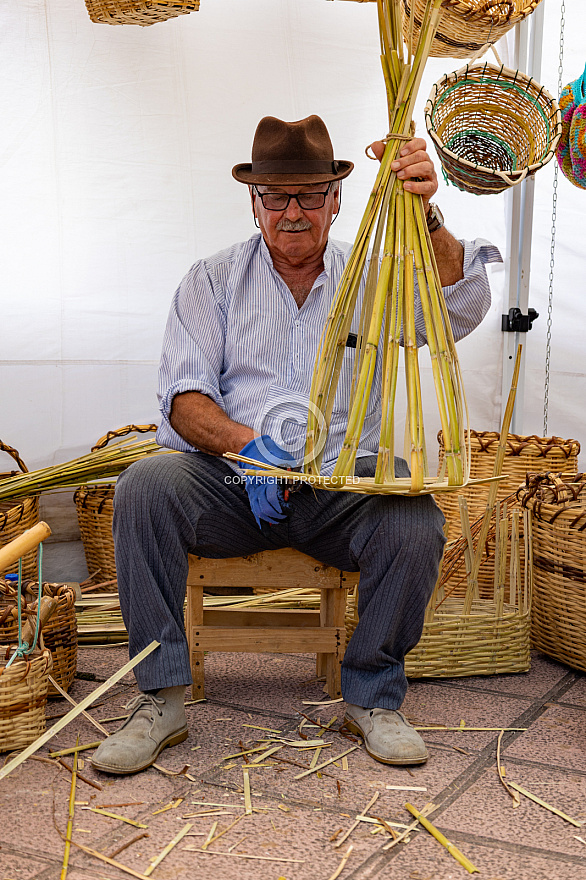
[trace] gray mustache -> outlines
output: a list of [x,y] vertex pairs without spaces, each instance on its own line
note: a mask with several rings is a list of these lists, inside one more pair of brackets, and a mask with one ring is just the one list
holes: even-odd
[[277,231],[281,231],[298,232],[307,230],[311,228],[312,224],[306,219],[301,218],[296,221],[292,221],[287,218],[282,218],[276,225]]

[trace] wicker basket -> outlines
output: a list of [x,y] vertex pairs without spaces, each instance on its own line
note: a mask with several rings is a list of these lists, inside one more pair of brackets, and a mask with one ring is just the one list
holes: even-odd
[[[468,58],[481,52],[496,42],[517,24],[534,11],[542,0],[443,0],[443,15],[431,47],[430,56],[437,57]],[[415,45],[419,37],[422,18],[426,5],[426,0],[402,0],[402,22],[405,41],[409,44],[410,38]],[[413,27],[412,36],[410,31],[411,25],[410,18],[413,5]]]
[[[540,437],[533,435],[508,434],[503,470],[506,477],[499,482],[497,500],[502,503],[524,483],[528,472],[550,471],[572,473],[577,472],[580,444],[576,440],[557,437]],[[461,533],[458,496],[466,497],[471,522],[483,515],[487,501],[489,488],[487,484],[467,487],[456,493],[444,493],[435,497],[450,526],[448,536],[450,540],[456,539]],[[470,479],[484,479],[492,476],[500,437],[498,432],[470,430]],[[444,456],[443,436],[441,430],[438,434],[440,469]]]
[[[45,646],[51,652],[53,663],[52,677],[63,690],[68,691],[75,677],[77,669],[77,653],[78,647],[77,626],[75,606],[76,596],[75,589],[68,584],[43,583],[43,595],[57,599],[57,609],[44,626],[42,633]],[[48,697],[61,697],[59,693],[50,683],[48,693]]]
[[532,640],[534,647],[549,656],[579,670],[586,671],[586,474],[550,474],[528,474],[526,484],[518,493],[521,504],[532,513],[533,539],[534,601],[532,620]]
[[[71,685],[77,669],[77,648],[78,644],[75,605],[76,596],[74,588],[68,584],[43,583],[43,596],[57,599],[57,608],[42,629],[43,645],[51,651],[53,666],[52,676],[62,689],[67,691]],[[18,640],[17,591],[14,585],[0,579],[0,645],[16,644]],[[22,605],[23,620],[28,619],[34,623],[36,616],[36,603],[38,596],[38,583],[31,580],[24,582]],[[48,696],[60,696],[59,692],[50,684]]]
[[[452,566],[441,575],[428,605],[421,640],[405,657],[405,670],[408,677],[458,677],[529,671],[530,664],[530,612],[532,591],[530,557],[530,520],[518,510],[508,510],[501,520],[500,532],[507,544],[500,567],[494,556],[483,558],[478,578],[493,583],[492,596],[486,599],[474,595],[470,588],[461,585],[457,566]],[[349,597],[346,614],[346,633],[349,640],[358,622],[355,593]],[[460,540],[454,548],[464,568],[464,541]],[[509,566],[511,554],[515,560],[515,565]],[[495,587],[495,568],[497,572],[497,583]]]
[[13,650],[6,647],[0,660],[0,751],[16,750],[26,747],[45,731],[45,713],[48,685],[48,677],[52,668],[52,660],[49,650],[36,651],[27,659],[17,659],[6,669],[6,664]]
[[84,0],[90,19],[96,23],[104,23],[112,25],[132,25],[147,26],[199,10],[200,0]]
[[[0,547],[9,543],[39,522],[39,501],[37,495],[16,500],[0,501]],[[22,558],[22,569],[24,577],[34,577],[37,573],[37,550],[33,549]],[[22,473],[27,473],[28,469],[20,457],[17,451],[0,440],[0,451],[6,453],[12,457]],[[13,573],[18,572],[18,565],[16,564],[0,574]],[[7,478],[15,475],[18,471],[0,473],[0,479]]]
[[[99,580],[103,582],[116,580],[115,556],[112,531],[113,505],[115,483],[97,486],[80,486],[74,494],[79,526],[87,565],[90,576],[99,572]],[[109,432],[97,441],[90,451],[94,452],[107,446],[111,440],[134,433],[151,433],[156,431],[158,426],[153,424],[146,425],[131,425]],[[104,588],[104,592],[117,591],[116,583]]]
[[560,111],[554,98],[534,80],[519,72],[485,63],[444,75],[433,87],[425,109],[426,127],[438,153],[446,178],[461,190],[480,195],[501,192],[532,175],[550,161],[555,154],[562,130]]

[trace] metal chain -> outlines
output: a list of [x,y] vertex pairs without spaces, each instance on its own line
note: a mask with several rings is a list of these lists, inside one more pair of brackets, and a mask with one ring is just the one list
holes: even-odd
[[[547,327],[545,369],[544,400],[544,415],[543,436],[547,436],[548,424],[549,391],[550,377],[551,339],[554,283],[555,251],[556,240],[557,206],[559,167],[558,162],[554,160],[554,173],[552,203],[552,214],[549,283]],[[558,72],[558,101],[563,88],[563,68],[565,21],[565,0],[561,0],[560,13],[560,30]]]

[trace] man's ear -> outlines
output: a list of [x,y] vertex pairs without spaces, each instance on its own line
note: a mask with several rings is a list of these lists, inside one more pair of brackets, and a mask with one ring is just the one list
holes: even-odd
[[257,218],[255,207],[256,199],[256,194],[253,186],[249,185],[249,191],[251,199],[251,204],[253,216],[254,223],[257,228],[260,228]]

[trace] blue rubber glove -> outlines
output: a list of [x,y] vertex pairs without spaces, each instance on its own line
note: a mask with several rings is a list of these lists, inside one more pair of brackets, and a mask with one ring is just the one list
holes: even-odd
[[[278,484],[278,478],[272,477],[249,476],[245,476],[247,491],[252,512],[259,527],[262,519],[273,525],[285,519],[288,514],[284,510],[283,488]],[[239,453],[263,463],[283,468],[296,467],[296,461],[288,452],[277,445],[268,434],[251,440]],[[251,467],[245,463],[239,462],[242,467]]]

